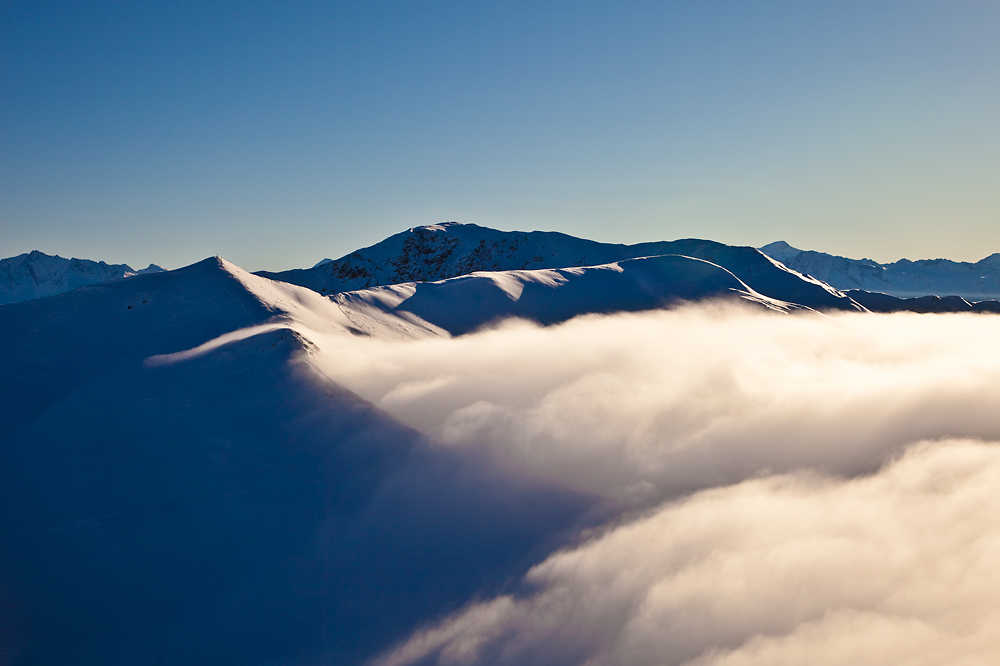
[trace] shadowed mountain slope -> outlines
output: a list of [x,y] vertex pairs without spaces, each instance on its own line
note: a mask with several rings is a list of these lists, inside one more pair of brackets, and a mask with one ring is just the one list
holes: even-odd
[[[423,438],[317,372],[309,359],[320,352],[306,334],[320,324],[328,334],[352,336],[353,324],[338,305],[310,291],[257,278],[216,257],[180,270],[85,287],[64,295],[0,307],[0,503],[0,664],[270,664],[359,663],[429,617],[449,612],[520,574],[551,549],[550,536],[572,522],[590,500],[501,477],[452,452],[428,449]],[[374,334],[391,339],[433,334],[405,323],[354,316]]]

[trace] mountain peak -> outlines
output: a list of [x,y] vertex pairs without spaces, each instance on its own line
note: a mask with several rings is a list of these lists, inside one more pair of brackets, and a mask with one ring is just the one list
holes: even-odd
[[803,251],[792,246],[783,240],[779,240],[759,248],[763,253],[783,263],[801,254]]
[[110,265],[106,263],[76,258],[66,259],[57,255],[49,255],[37,250],[6,259],[0,260],[0,305],[63,293],[86,285],[126,278],[137,273],[126,264]]
[[852,309],[855,304],[842,294],[817,280],[807,279],[778,265],[755,248],[732,246],[707,240],[689,239],[627,245],[596,242],[557,232],[507,232],[471,224],[448,223],[411,228],[372,246],[360,249],[334,261],[309,269],[276,273],[260,272],[256,275],[305,287],[325,295],[410,283],[435,282],[477,273],[590,267],[613,264],[624,260],[672,255],[702,260],[725,268],[751,288],[779,300],[803,304],[816,309]]
[[425,225],[409,229],[411,232],[416,230],[435,231],[448,231],[448,227],[476,226],[474,225],[468,225],[460,223],[456,221],[447,221],[435,224]]

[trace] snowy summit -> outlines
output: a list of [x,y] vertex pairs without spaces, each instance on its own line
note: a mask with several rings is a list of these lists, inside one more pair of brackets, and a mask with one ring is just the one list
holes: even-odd
[[87,285],[130,277],[140,274],[163,272],[162,268],[153,264],[145,269],[137,271],[125,264],[108,264],[102,261],[94,261],[74,258],[70,259],[49,255],[36,250],[0,261],[0,305],[63,293]]

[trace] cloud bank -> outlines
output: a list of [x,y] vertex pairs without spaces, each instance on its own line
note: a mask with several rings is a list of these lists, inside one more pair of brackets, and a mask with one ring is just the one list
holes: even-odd
[[457,338],[398,343],[318,334],[325,352],[317,361],[328,375],[444,445],[483,452],[499,465],[580,491],[595,493],[614,501],[641,505],[703,488],[737,482],[759,474],[808,468],[848,475],[875,471],[907,442],[951,436],[1000,439],[1000,421],[992,415],[1000,397],[1000,357],[990,351],[1000,337],[1000,318],[970,315],[892,315],[786,316],[763,314],[729,306],[704,306],[624,315],[583,317],[546,329],[524,322],[510,322],[496,329]]
[[919,445],[875,475],[846,481],[804,473],[763,478],[694,494],[549,558],[526,575],[532,590],[521,596],[505,595],[477,605],[420,632],[375,662],[376,666],[401,666],[412,663],[467,664],[542,664],[731,666],[821,664],[988,664],[1000,650],[998,634],[1000,577],[995,565],[1000,553],[1000,447],[968,440]]
[[392,343],[340,336],[324,339],[318,361],[326,373],[444,446],[478,454],[509,472],[595,495],[607,509],[601,526],[540,563],[507,592],[430,623],[373,662],[379,666],[427,663],[741,666],[787,664],[989,664],[1000,648],[993,629],[999,621],[1000,576],[993,566],[1000,554],[1000,449],[990,441],[1000,440],[1000,358],[992,350],[1000,334],[1000,317],[891,315],[779,316],[723,305],[701,305],[667,311],[584,317],[548,328],[517,321],[461,338]]

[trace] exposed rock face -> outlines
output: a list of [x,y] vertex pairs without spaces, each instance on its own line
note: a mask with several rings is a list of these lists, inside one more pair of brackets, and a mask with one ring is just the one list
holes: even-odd
[[479,271],[494,271],[577,266],[605,263],[626,257],[630,253],[622,251],[626,246],[597,243],[554,232],[504,232],[473,225],[445,223],[413,228],[390,237],[376,245],[358,250],[336,260],[322,262],[310,269],[275,272],[261,271],[260,275],[310,288],[321,293],[333,293],[415,281],[435,281]]

